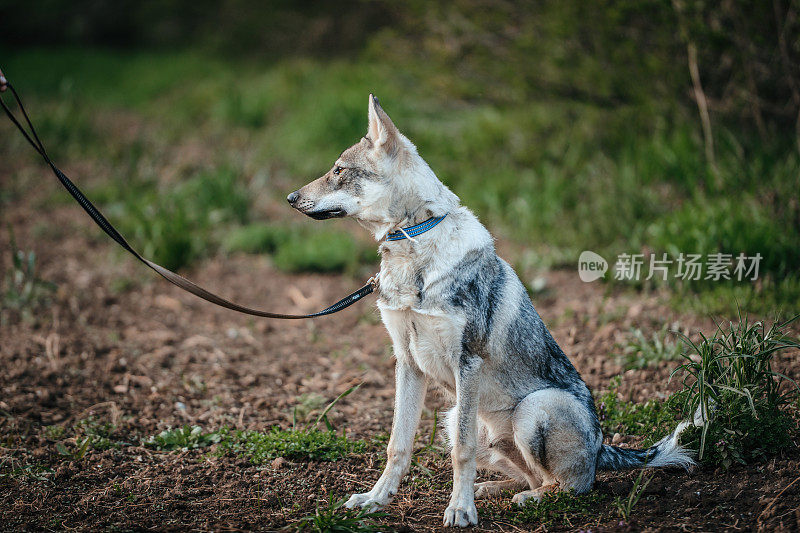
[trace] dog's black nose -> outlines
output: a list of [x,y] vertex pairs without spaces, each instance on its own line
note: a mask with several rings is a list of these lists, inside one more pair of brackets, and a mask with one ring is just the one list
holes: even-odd
[[287,200],[289,204],[294,205],[297,201],[299,197],[299,193],[296,191],[294,191],[287,196]]

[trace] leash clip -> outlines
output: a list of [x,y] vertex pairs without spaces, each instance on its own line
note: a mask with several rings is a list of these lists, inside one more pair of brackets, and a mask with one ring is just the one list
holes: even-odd
[[373,290],[377,290],[379,285],[379,279],[380,273],[376,273],[375,275],[371,277],[367,280],[367,284],[372,286]]

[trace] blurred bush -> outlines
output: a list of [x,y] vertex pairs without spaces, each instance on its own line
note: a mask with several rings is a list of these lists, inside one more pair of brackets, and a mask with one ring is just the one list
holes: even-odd
[[295,227],[283,225],[251,224],[237,228],[229,233],[222,246],[227,252],[268,253],[273,254],[275,266],[283,271],[292,272],[344,272],[355,274],[360,266],[373,263],[377,260],[377,254],[372,246],[366,246],[356,240],[349,233],[327,229],[316,229],[312,231],[309,226]]
[[238,173],[227,166],[202,172],[165,191],[155,180],[109,181],[105,186],[92,189],[89,195],[97,202],[105,205],[107,214],[114,220],[121,232],[138,245],[144,256],[172,270],[187,266],[196,259],[207,255],[214,250],[227,227],[248,222],[249,218],[249,198],[246,190],[237,180]]

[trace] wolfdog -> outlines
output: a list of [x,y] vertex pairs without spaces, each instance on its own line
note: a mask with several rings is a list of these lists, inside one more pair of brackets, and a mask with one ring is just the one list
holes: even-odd
[[[393,424],[384,471],[370,492],[351,495],[346,507],[381,509],[391,501],[409,467],[428,380],[436,383],[455,404],[445,416],[444,426],[453,466],[453,489],[443,520],[445,526],[467,527],[478,523],[475,500],[513,489],[513,502],[522,505],[531,498],[539,501],[547,490],[573,490],[579,494],[592,489],[597,469],[692,465],[692,458],[677,442],[680,428],[647,450],[621,448],[605,444],[590,391],[543,323],[512,267],[496,255],[492,235],[437,177],[409,140],[400,132],[372,94],[368,101],[368,134],[343,152],[326,174],[287,196],[292,207],[317,220],[352,216],[379,242],[378,308],[393,343],[396,366],[396,391]],[[475,484],[477,468],[501,472],[509,479]]]

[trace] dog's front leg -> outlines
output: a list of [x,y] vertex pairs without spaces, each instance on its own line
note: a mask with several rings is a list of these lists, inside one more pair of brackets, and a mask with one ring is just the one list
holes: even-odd
[[482,360],[477,357],[466,359],[462,358],[456,377],[456,415],[457,425],[453,440],[451,453],[454,475],[453,489],[449,504],[445,511],[443,521],[445,526],[465,527],[477,524],[477,511],[474,501],[474,484],[476,475],[477,427],[477,417],[479,393],[479,379]]
[[359,507],[377,510],[388,504],[397,492],[401,480],[410,467],[414,439],[419,421],[426,387],[424,375],[412,362],[398,359],[396,366],[396,390],[392,432],[387,449],[387,463],[382,475],[372,489],[366,493],[352,495],[345,505],[347,508]]

